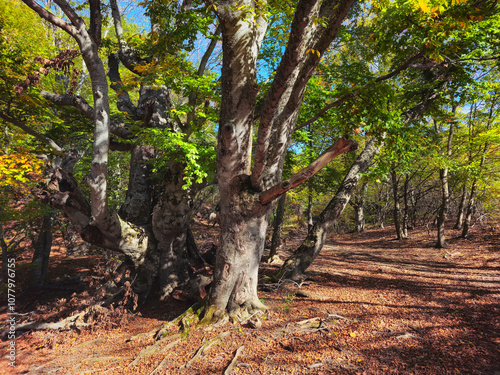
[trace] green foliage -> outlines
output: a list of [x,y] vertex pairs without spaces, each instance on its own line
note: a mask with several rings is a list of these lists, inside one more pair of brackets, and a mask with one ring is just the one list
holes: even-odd
[[184,164],[183,178],[185,183],[182,188],[186,189],[195,183],[198,184],[202,183],[205,179],[214,177],[215,176],[207,171],[214,170],[215,162],[215,144],[213,139],[201,132],[193,134],[189,140],[185,134],[167,129],[162,129],[152,128],[150,129],[141,129],[138,135],[137,141],[142,144],[149,144],[154,146],[158,152],[158,157],[154,159],[153,172],[161,174],[168,170],[172,161],[178,162]]

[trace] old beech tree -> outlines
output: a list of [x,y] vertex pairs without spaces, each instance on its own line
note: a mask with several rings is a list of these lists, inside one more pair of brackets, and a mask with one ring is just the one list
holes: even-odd
[[[280,196],[310,178],[336,156],[356,148],[356,143],[342,137],[305,169],[285,181],[280,179],[285,157],[298,116],[306,87],[322,56],[331,44],[355,0],[301,0],[296,5],[286,47],[269,89],[257,104],[259,88],[256,82],[257,59],[267,28],[270,5],[265,1],[245,1],[206,2],[205,6],[215,13],[222,37],[221,104],[218,122],[217,177],[221,198],[220,225],[221,231],[213,282],[204,311],[204,321],[215,322],[252,311],[266,309],[257,296],[258,267],[263,250],[269,214]],[[109,211],[107,194],[108,160],[111,133],[123,138],[131,137],[127,125],[113,120],[110,110],[110,93],[107,76],[118,95],[117,103],[134,121],[143,120],[145,126],[171,129],[184,132],[188,141],[194,119],[181,123],[171,120],[169,114],[169,87],[141,87],[141,97],[136,105],[119,86],[118,61],[131,71],[141,74],[139,67],[149,62],[126,44],[123,35],[116,2],[110,1],[120,48],[118,55],[110,57],[107,70],[99,54],[102,4],[97,0],[90,1],[90,25],[67,0],[54,0],[64,15],[60,18],[34,0],[22,0],[43,19],[68,33],[76,41],[90,76],[93,98],[92,107],[80,97],[49,93],[43,95],[53,103],[77,107],[94,122],[94,139],[91,169],[86,181],[90,188],[90,203],[83,197],[71,175],[62,168],[54,169],[50,200],[54,206],[61,208],[75,224],[85,240],[126,254],[138,273],[136,287],[140,293],[147,294],[154,280],[158,280],[165,296],[181,283],[185,271],[180,260],[185,252],[186,220],[190,213],[190,192],[181,189],[184,163],[172,163],[161,187],[152,193],[147,182],[148,166],[142,162],[154,157],[154,151],[146,145],[132,147],[131,179],[127,202],[117,214]],[[181,10],[191,7],[191,2],[187,1],[180,5]],[[193,107],[200,103],[192,96]],[[164,51],[174,55],[176,51]]]

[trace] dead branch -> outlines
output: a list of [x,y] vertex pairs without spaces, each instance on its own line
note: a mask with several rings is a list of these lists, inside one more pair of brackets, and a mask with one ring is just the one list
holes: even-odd
[[357,142],[349,140],[345,138],[341,138],[331,146],[314,161],[308,166],[287,180],[280,183],[261,193],[260,198],[261,204],[265,205],[278,198],[286,192],[303,183],[312,177],[333,159],[338,156],[344,153],[355,150],[357,147]]

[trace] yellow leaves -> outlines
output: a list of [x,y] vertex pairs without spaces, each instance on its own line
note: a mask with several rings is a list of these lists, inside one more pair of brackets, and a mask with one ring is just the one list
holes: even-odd
[[308,49],[306,52],[306,54],[310,53],[315,54],[318,56],[319,59],[321,56],[320,52],[317,50],[312,49]]
[[356,333],[352,332],[351,331],[350,336],[354,338],[355,336],[356,338]]
[[429,12],[429,8],[426,1],[424,0],[418,0],[418,4],[420,8],[423,12],[427,13]]
[[0,187],[7,186],[20,189],[26,188],[29,183],[36,183],[37,179],[40,178],[43,166],[43,162],[32,155],[26,154],[13,154],[9,155],[0,155]]

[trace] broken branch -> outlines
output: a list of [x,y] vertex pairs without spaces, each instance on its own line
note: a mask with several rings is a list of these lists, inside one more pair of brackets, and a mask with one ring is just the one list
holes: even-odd
[[308,166],[287,180],[280,183],[261,193],[260,198],[261,204],[265,205],[280,197],[283,194],[306,181],[313,176],[333,159],[342,154],[357,149],[357,142],[349,140],[345,138],[341,138],[331,146],[313,162]]

